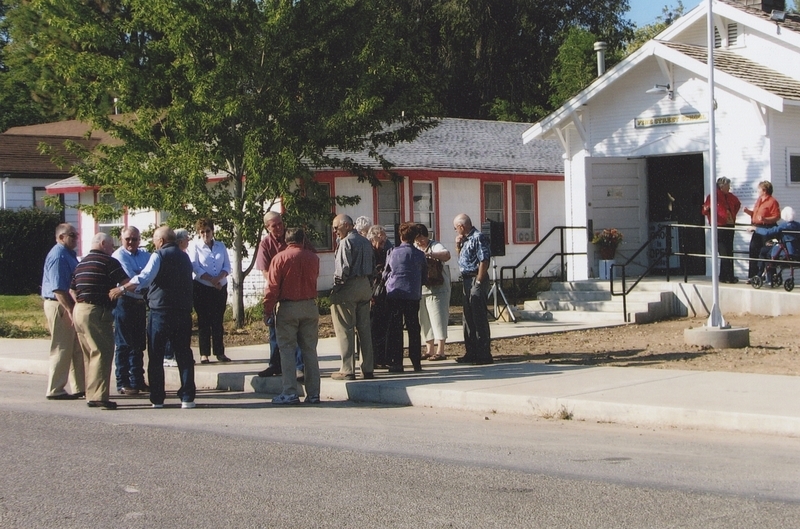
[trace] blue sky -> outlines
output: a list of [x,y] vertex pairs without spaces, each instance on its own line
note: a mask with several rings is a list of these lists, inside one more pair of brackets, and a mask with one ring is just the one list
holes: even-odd
[[[662,14],[663,8],[665,6],[673,7],[677,5],[677,0],[629,0],[630,9],[626,16],[640,27],[654,22],[657,17]],[[699,5],[701,1],[708,1],[706,0],[683,0],[683,4],[686,12]]]

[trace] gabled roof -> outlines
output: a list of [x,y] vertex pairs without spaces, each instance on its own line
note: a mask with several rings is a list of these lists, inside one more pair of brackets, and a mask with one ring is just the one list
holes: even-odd
[[[533,174],[564,175],[563,150],[556,140],[538,140],[527,147],[520,144],[519,137],[531,124],[450,118],[439,118],[437,126],[421,132],[413,142],[405,142],[391,147],[381,146],[376,150],[394,165],[394,170],[437,170],[457,172],[466,171],[505,174]],[[326,154],[333,156],[346,156],[355,161],[379,169],[377,165],[365,152],[355,153],[341,153],[330,149]]]
[[0,135],[0,173],[8,173],[22,175],[50,175],[59,176],[70,174],[68,169],[61,169],[51,161],[52,155],[39,154],[39,143],[45,143],[53,149],[55,154],[62,156],[70,164],[75,164],[79,160],[65,150],[64,144],[65,140],[72,140],[91,150],[99,143],[98,139],[86,139],[70,136],[52,136],[18,135],[7,132]]
[[86,138],[88,133],[91,131],[90,139],[96,140],[100,143],[106,143],[113,144],[117,141],[106,132],[101,130],[92,130],[89,124],[76,120],[69,120],[65,121],[47,123],[9,128],[4,134],[32,136],[51,137]]
[[[800,101],[800,81],[794,79],[728,50],[716,49],[714,53],[714,61],[715,69],[742,80],[788,100]],[[676,50],[693,59],[707,65],[707,48],[703,46],[697,46],[672,42],[660,42],[666,46]]]
[[[598,78],[586,88],[559,108],[523,133],[523,143],[528,143],[543,136],[567,120],[573,120],[575,111],[638,65],[654,56],[661,60],[675,64],[702,78],[707,78],[707,51],[705,47],[679,43],[672,40],[678,33],[705,16],[706,4],[702,3],[657,36],[657,40],[651,40]],[[742,57],[731,51],[714,49],[715,84],[748,97],[775,110],[782,111],[785,104],[800,105],[800,82],[754,61]],[[726,16],[762,26],[761,31],[773,30],[775,22],[769,20],[769,15],[757,9],[751,8],[730,0],[715,0],[714,13],[718,15],[717,8]],[[800,25],[800,17],[787,15],[787,22],[782,22],[790,32],[780,37],[800,43],[800,34],[794,32]]]

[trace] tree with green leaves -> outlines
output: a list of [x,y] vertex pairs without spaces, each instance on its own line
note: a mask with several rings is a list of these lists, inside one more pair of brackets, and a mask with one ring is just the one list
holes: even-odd
[[[27,56],[39,95],[55,108],[74,108],[76,116],[120,140],[87,153],[74,144],[69,147],[86,161],[72,168],[85,184],[97,187],[101,195],[113,193],[116,203],[127,208],[150,208],[168,212],[171,226],[190,226],[199,216],[213,219],[218,235],[233,252],[234,319],[240,327],[244,322],[243,281],[253,265],[243,266],[250,248],[255,248],[262,233],[262,213],[280,198],[289,224],[311,223],[316,217],[329,221],[332,198],[321,193],[312,173],[318,167],[341,167],[374,184],[379,184],[377,171],[331,152],[367,151],[384,170],[392,168],[375,150],[380,145],[410,140],[431,123],[426,116],[437,115],[431,92],[432,78],[419,65],[428,63],[413,46],[415,29],[405,24],[403,5],[386,0],[114,0],[24,0],[7,14],[13,20],[11,50],[21,62]],[[110,203],[84,207],[97,217],[117,215]],[[340,203],[353,203],[359,197],[336,197]]]
[[638,28],[634,31],[633,36],[627,44],[625,48],[626,55],[631,54],[647,42],[663,31],[684,14],[685,8],[681,0],[678,0],[677,6],[674,7],[665,5],[662,9],[662,14],[658,16],[654,22]]
[[447,116],[454,117],[519,121],[538,119],[552,110],[550,76],[558,51],[570,28],[579,27],[594,34],[608,43],[610,49],[619,48],[629,37],[632,28],[624,15],[628,8],[628,0],[563,0],[559,1],[523,0],[416,0],[416,17],[410,17],[410,23],[418,23],[431,51],[430,57],[439,73],[435,90]]
[[10,68],[7,62],[5,49],[10,40],[8,20],[5,16],[9,6],[4,0],[0,0],[0,132],[6,131],[9,127],[44,122],[45,118],[38,107],[32,103],[29,89]]

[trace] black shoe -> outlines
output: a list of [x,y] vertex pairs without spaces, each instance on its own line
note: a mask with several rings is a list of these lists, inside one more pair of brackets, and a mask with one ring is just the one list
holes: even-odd
[[76,399],[85,399],[85,392],[80,392],[73,394],[74,395]]
[[462,363],[464,364],[468,363],[472,363],[474,362],[473,358],[470,357],[466,355],[462,357],[459,357],[455,359],[457,363]]
[[277,366],[269,366],[268,368],[258,373],[257,376],[262,377],[267,377],[278,376],[282,374],[281,368]]
[[472,362],[475,365],[486,365],[493,364],[493,359],[490,355],[490,357],[484,358],[479,359]]
[[223,363],[232,361],[230,358],[223,354],[224,355],[220,355],[216,356],[218,362],[223,362]]
[[87,401],[87,406],[93,408],[99,408],[107,410],[113,410],[117,409],[117,403],[112,401]]
[[81,398],[80,393],[73,394],[66,393],[58,395],[52,395],[46,396],[46,400],[77,400]]
[[363,372],[362,375],[363,375],[363,379],[374,379],[375,377],[374,372]]
[[400,373],[404,372],[404,367],[401,365],[397,366],[389,366],[388,368],[388,372],[393,373]]

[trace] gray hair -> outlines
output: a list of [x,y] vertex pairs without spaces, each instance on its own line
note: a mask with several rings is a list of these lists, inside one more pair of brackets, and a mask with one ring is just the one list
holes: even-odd
[[188,231],[188,230],[181,228],[175,230],[175,236],[176,242],[179,242],[185,240],[190,240],[190,235]]
[[366,238],[371,241],[378,239],[381,236],[387,236],[384,226],[376,224],[371,226],[367,231]]
[[722,188],[723,186],[731,184],[731,180],[729,178],[722,176],[723,177],[719,177],[716,181],[716,184],[718,188]]
[[783,208],[781,212],[781,219],[787,222],[790,222],[795,220],[795,213],[793,208],[789,206]]
[[372,224],[369,218],[365,216],[361,216],[356,219],[354,223],[354,227],[356,231],[363,235],[369,229]]

